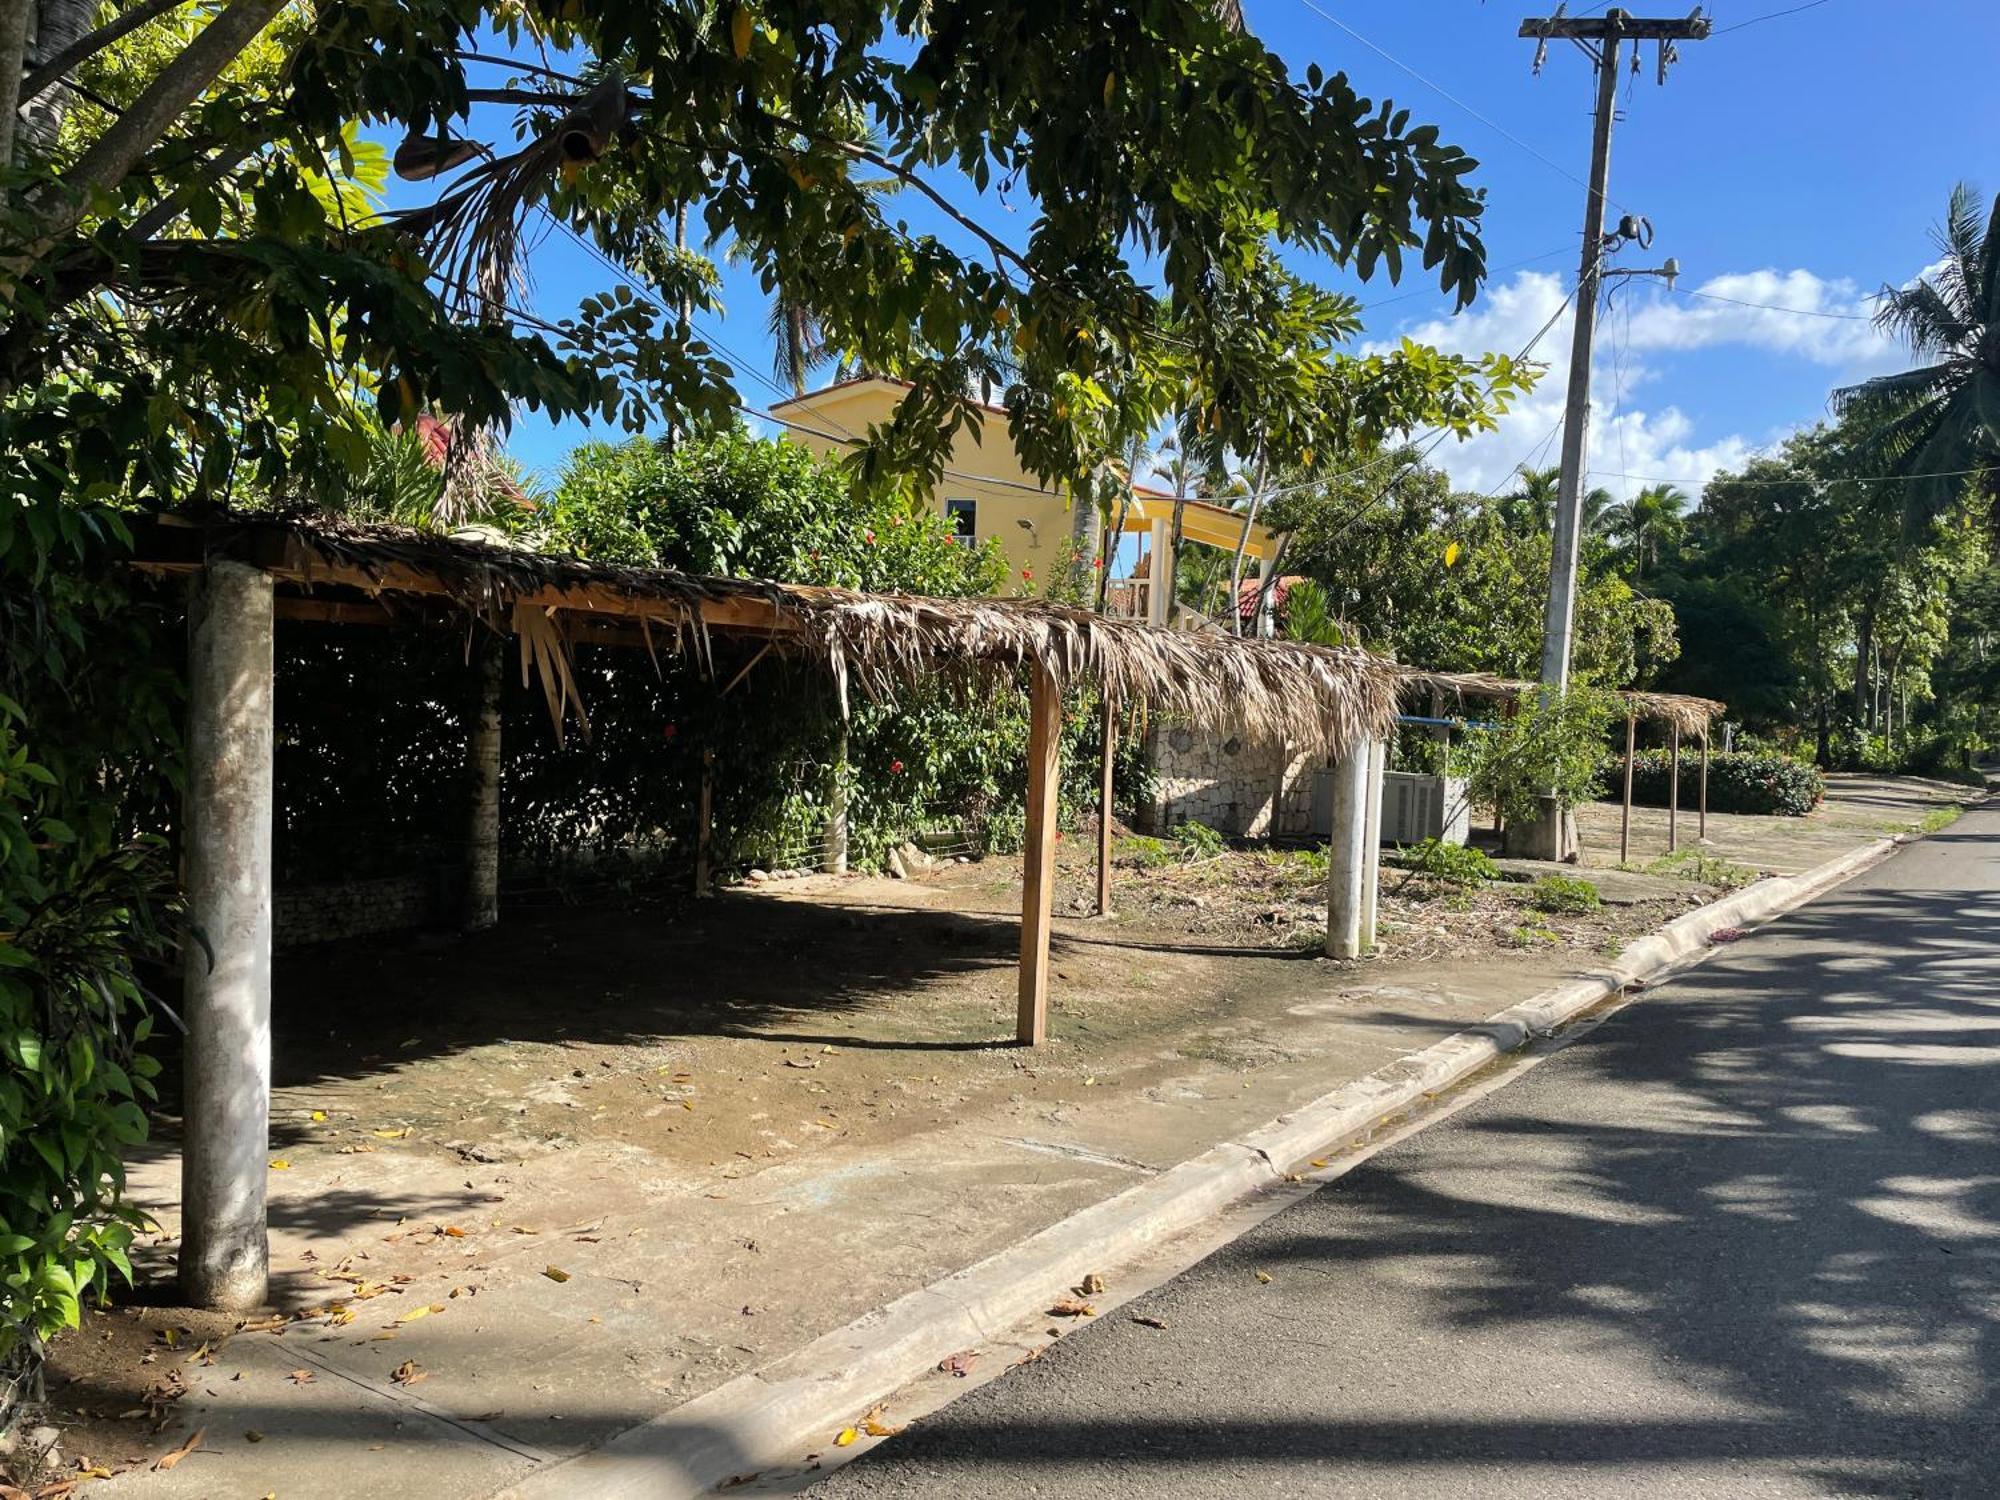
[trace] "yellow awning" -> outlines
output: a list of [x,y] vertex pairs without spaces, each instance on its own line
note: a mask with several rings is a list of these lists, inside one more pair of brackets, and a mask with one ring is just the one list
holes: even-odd
[[[1244,518],[1242,514],[1205,501],[1187,500],[1183,515],[1183,535],[1186,540],[1233,552],[1243,534]],[[1155,494],[1135,494],[1126,515],[1125,533],[1146,532],[1154,519],[1171,522],[1175,503],[1172,497]],[[1248,557],[1271,560],[1276,555],[1276,535],[1262,523],[1253,523],[1245,552]]]

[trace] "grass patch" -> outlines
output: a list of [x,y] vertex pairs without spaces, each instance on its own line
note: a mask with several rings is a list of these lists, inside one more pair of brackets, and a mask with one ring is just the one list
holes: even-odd
[[1523,949],[1560,943],[1560,934],[1538,918],[1516,926],[1509,932],[1504,940],[1506,946]]
[[1644,866],[1644,873],[1698,883],[1733,888],[1749,883],[1757,877],[1754,870],[1694,847],[1663,855]]
[[1964,811],[1964,807],[1954,804],[1938,806],[1931,810],[1915,828],[1918,833],[1927,835],[1938,832],[1950,826],[1958,820]]
[[1581,878],[1557,874],[1541,877],[1534,882],[1528,904],[1543,913],[1580,915],[1598,911],[1602,905],[1601,895],[1595,885]]

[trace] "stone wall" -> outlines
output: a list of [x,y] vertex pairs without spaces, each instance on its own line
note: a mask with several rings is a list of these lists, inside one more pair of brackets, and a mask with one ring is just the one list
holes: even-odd
[[1324,761],[1318,753],[1279,741],[1258,741],[1244,736],[1216,734],[1183,726],[1154,726],[1148,733],[1148,754],[1157,778],[1157,794],[1144,819],[1152,833],[1166,834],[1188,822],[1199,822],[1234,837],[1306,837],[1312,833],[1313,773]]
[[369,934],[407,930],[428,925],[440,918],[439,881],[429,873],[341,883],[283,887],[274,891],[274,947],[287,948]]

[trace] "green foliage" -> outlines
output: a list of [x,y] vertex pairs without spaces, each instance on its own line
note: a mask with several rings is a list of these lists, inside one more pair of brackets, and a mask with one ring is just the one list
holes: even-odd
[[115,565],[130,541],[119,518],[96,507],[0,503],[0,1368],[13,1375],[32,1369],[43,1340],[78,1321],[81,1300],[131,1272],[126,1255],[136,1217],[123,1203],[122,1152],[144,1140],[158,1062],[144,1050],[154,1024],[140,974],[174,946],[170,867],[158,842],[135,835],[172,798],[177,693],[154,612],[130,594]]
[[1533,884],[1529,904],[1537,911],[1552,914],[1585,915],[1601,909],[1602,901],[1598,888],[1592,882],[1578,877],[1553,874],[1538,878]]
[[1616,696],[1575,685],[1562,697],[1525,695],[1512,715],[1501,720],[1490,732],[1468,739],[1462,770],[1475,797],[1498,807],[1509,823],[1527,822],[1538,814],[1541,796],[1553,795],[1563,807],[1576,807],[1600,792],[1606,728],[1623,713]]
[[1418,844],[1397,850],[1395,861],[1414,874],[1444,884],[1469,886],[1502,878],[1500,870],[1482,850],[1429,837]]
[[1659,857],[1642,867],[1645,873],[1686,880],[1699,884],[1733,888],[1746,884],[1758,877],[1755,870],[1690,846]]
[[[1548,531],[1521,523],[1519,511],[1534,502],[1511,497],[1496,501],[1452,490],[1447,476],[1407,449],[1385,454],[1373,469],[1336,475],[1315,486],[1310,472],[1284,476],[1292,491],[1273,501],[1266,519],[1276,530],[1292,535],[1285,568],[1304,575],[1312,589],[1301,599],[1296,584],[1286,606],[1285,633],[1293,638],[1360,643],[1436,670],[1491,672],[1518,679],[1538,674],[1550,542]],[[1573,668],[1577,680],[1614,688],[1646,680],[1679,653],[1673,612],[1663,602],[1636,594],[1600,542],[1584,551]]]
[[[1806,816],[1825,798],[1825,780],[1817,768],[1778,754],[1737,752],[1710,756],[1707,804],[1712,812]],[[1633,802],[1648,806],[1667,806],[1672,755],[1665,750],[1646,750],[1634,756]],[[1700,755],[1684,753],[1681,759],[1679,803],[1684,810],[1699,806]],[[1615,794],[1622,797],[1622,772],[1614,773],[1613,766],[1622,766],[1622,756],[1605,763],[1605,782],[1618,781]]]
[[1186,858],[1193,859],[1216,857],[1225,852],[1227,845],[1224,836],[1214,828],[1196,821],[1190,821],[1179,826],[1176,831]]
[[1173,863],[1176,857],[1174,847],[1166,840],[1151,836],[1136,835],[1120,840],[1116,847],[1116,858],[1143,869],[1158,869]]

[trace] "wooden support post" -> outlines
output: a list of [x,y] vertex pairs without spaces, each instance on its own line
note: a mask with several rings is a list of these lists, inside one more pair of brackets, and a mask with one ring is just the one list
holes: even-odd
[[1114,769],[1116,734],[1116,716],[1113,704],[1108,696],[1103,700],[1101,711],[1101,753],[1097,861],[1096,916],[1110,916],[1110,877],[1113,839],[1112,830],[1114,814]]
[[1681,732],[1676,724],[1671,731],[1669,794],[1669,830],[1668,853],[1677,851],[1677,832],[1680,754],[1681,750]]
[[1377,907],[1379,884],[1382,800],[1387,753],[1387,741],[1377,740],[1369,744],[1366,776],[1362,889],[1360,899],[1359,945],[1362,953],[1371,952],[1376,947]]
[[849,862],[849,784],[851,773],[848,761],[849,747],[848,726],[844,718],[837,732],[832,782],[824,831],[824,844],[821,863],[823,874],[846,875]]
[[1369,754],[1366,742],[1354,744],[1334,765],[1331,845],[1329,851],[1327,900],[1328,904],[1327,956],[1337,958],[1355,958],[1361,952],[1362,895],[1366,863],[1364,847],[1367,797],[1366,784]]
[[1024,868],[1017,1025],[1017,1042],[1034,1047],[1046,1040],[1048,1025],[1048,978],[1061,741],[1061,695],[1054,674],[1038,663],[1032,670],[1024,856]]
[[1708,808],[1708,784],[1710,749],[1710,735],[1709,730],[1705,725],[1702,733],[1699,789],[1699,822],[1698,837],[1705,842],[1706,838],[1706,823]]
[[267,1196],[269,1135],[273,756],[273,581],[259,569],[232,561],[211,562],[191,601],[185,838],[188,923],[203,939],[186,945],[181,1247],[178,1272],[181,1293],[189,1305],[237,1312],[262,1306],[268,1279]]
[[698,801],[694,886],[694,893],[699,899],[711,896],[713,773],[713,750],[703,750],[703,766]]
[[1636,730],[1636,714],[1628,711],[1623,778],[1623,793],[1621,817],[1621,846],[1620,865],[1629,861],[1629,841],[1631,820]]
[[462,926],[468,932],[489,929],[497,924],[500,841],[500,781],[502,758],[502,724],[501,701],[504,662],[500,639],[481,631],[477,644],[480,696],[468,748],[471,789]]

